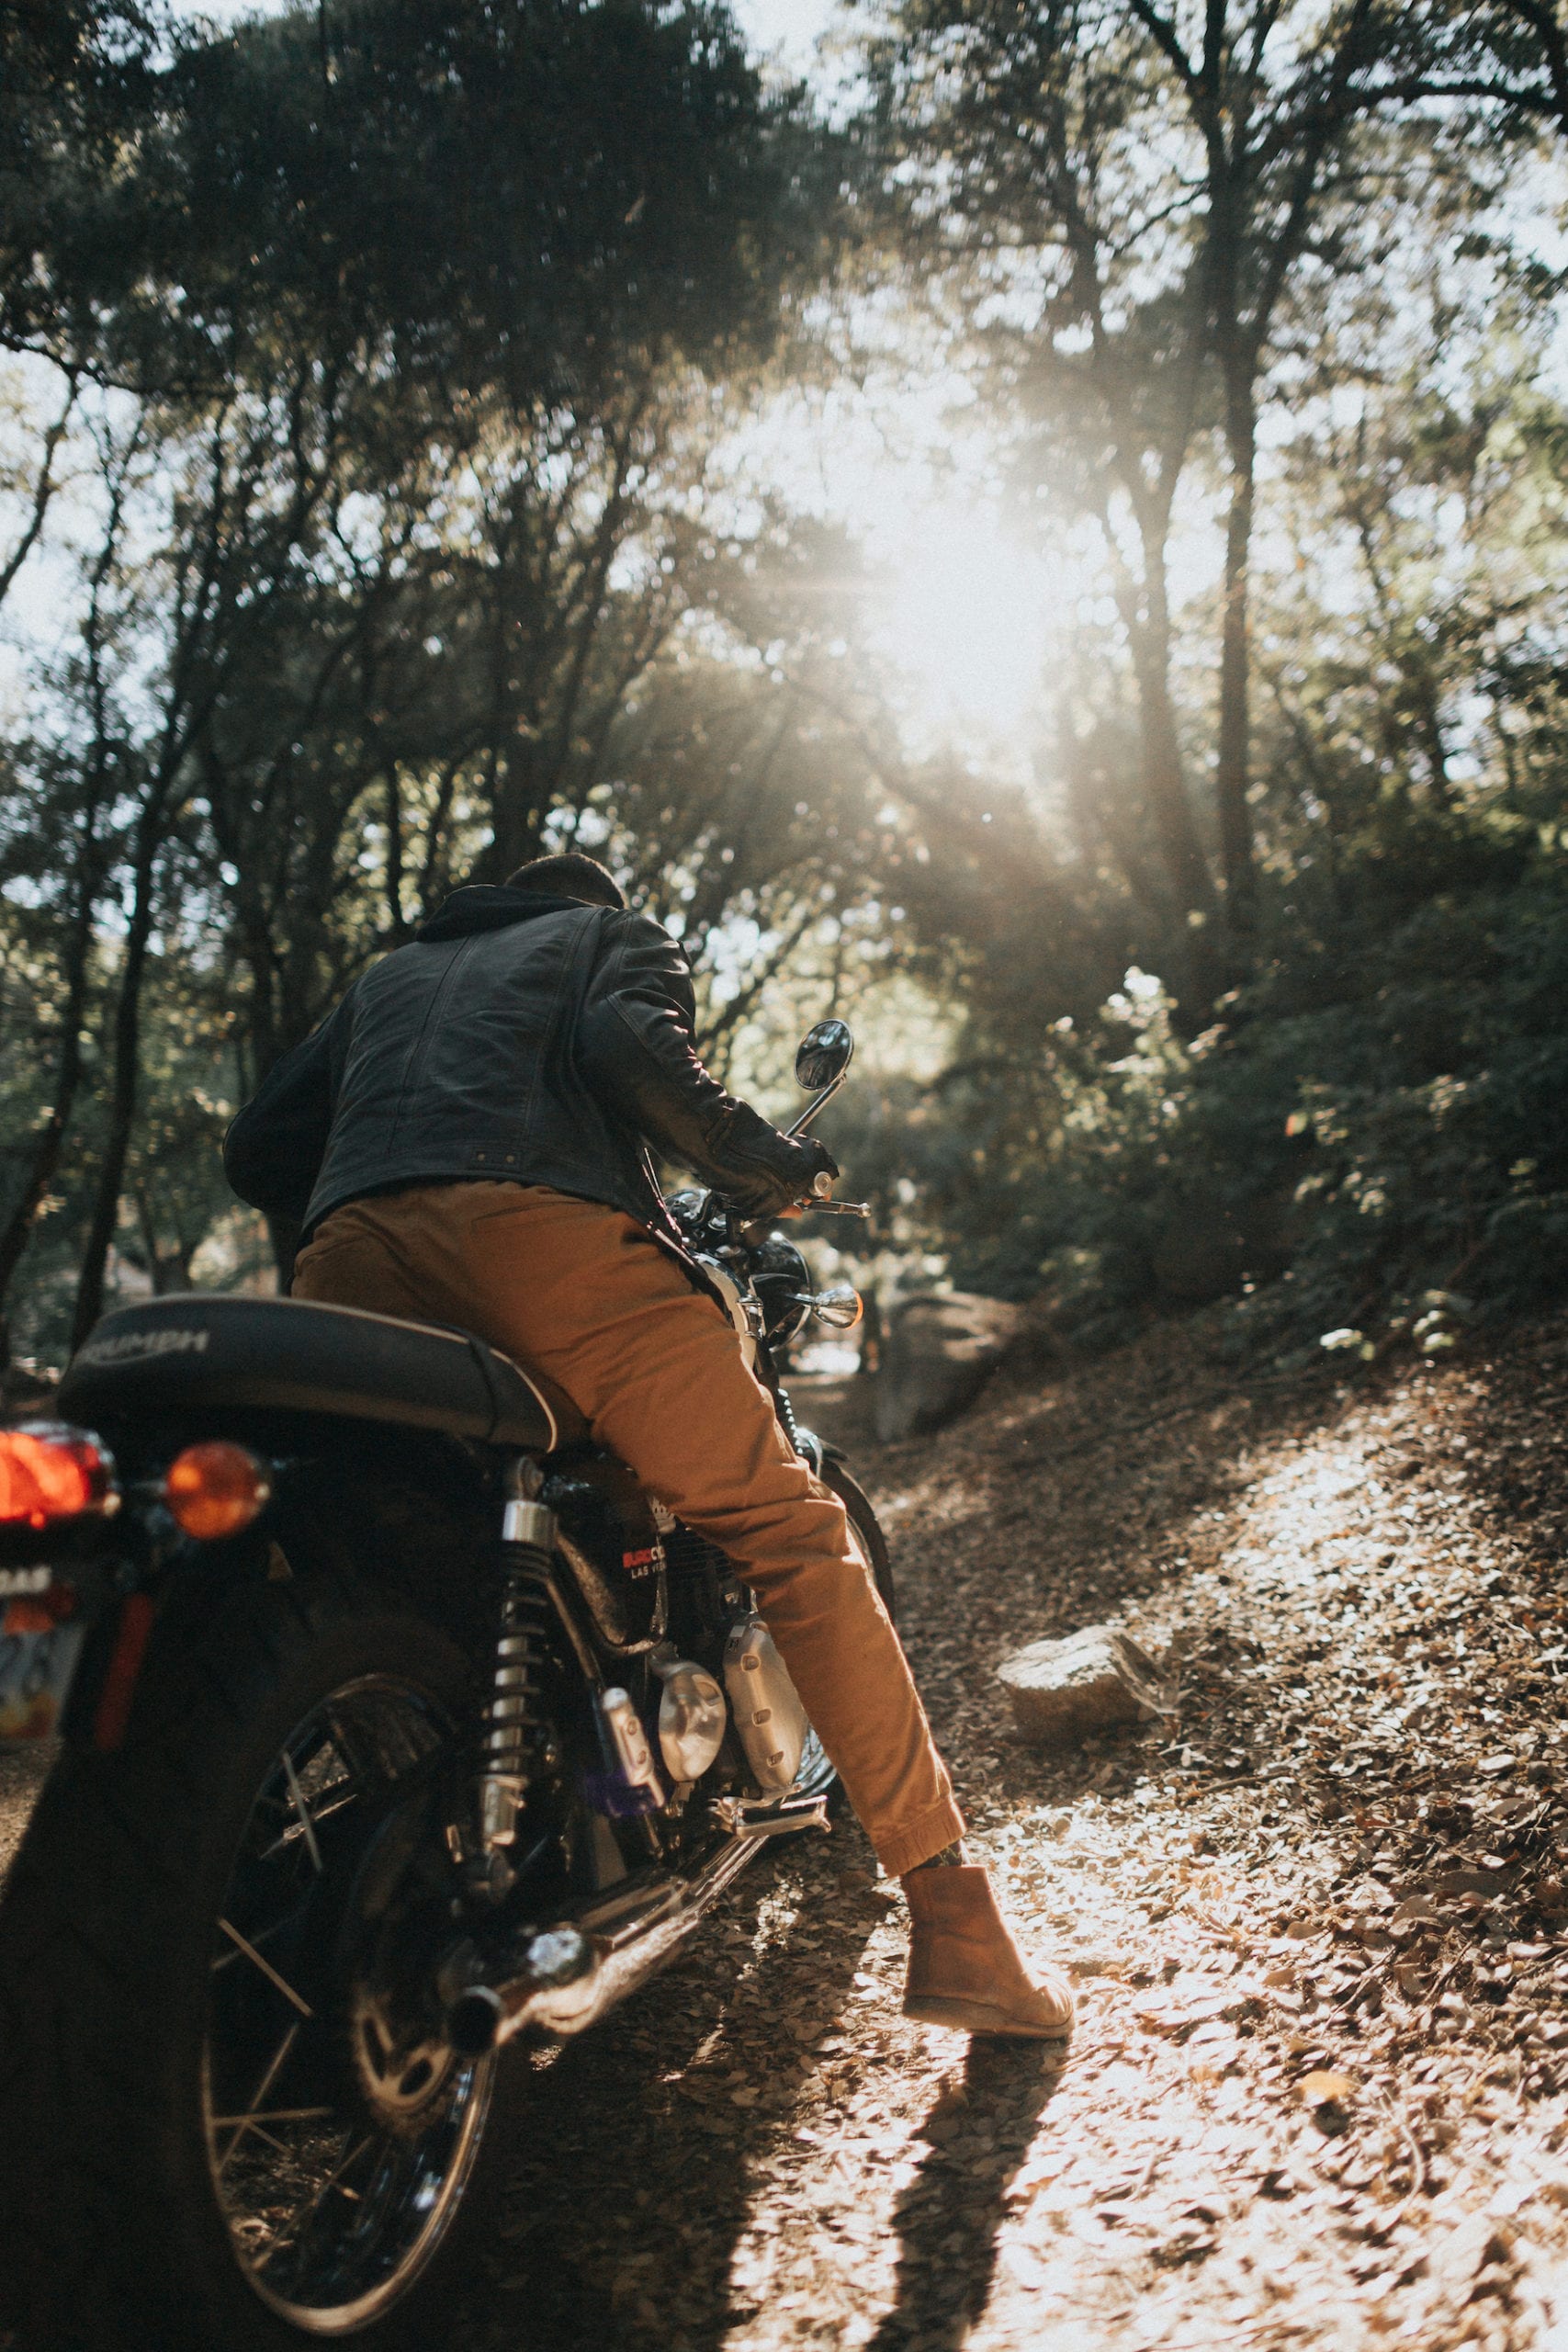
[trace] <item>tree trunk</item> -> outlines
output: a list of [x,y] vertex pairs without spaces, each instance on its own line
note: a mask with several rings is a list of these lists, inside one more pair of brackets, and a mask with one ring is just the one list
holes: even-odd
[[139,1092],[141,998],[155,900],[156,847],[160,833],[159,814],[151,807],[143,813],[135,869],[133,903],[115,1017],[113,1072],[109,1123],[78,1290],[72,1335],[72,1351],[80,1346],[102,1313],[107,1259],[114,1237]]
[[1433,670],[1423,655],[1418,655],[1405,665],[1414,701],[1417,735],[1428,772],[1428,794],[1433,806],[1447,812],[1452,806],[1452,785],[1442,723],[1438,686]]
[[1213,888],[1194,822],[1185,780],[1169,678],[1169,626],[1163,610],[1157,608],[1152,617],[1131,634],[1131,648],[1138,692],[1143,778],[1172,903],[1179,914],[1206,913],[1213,907]]
[[66,371],[67,397],[63,407],[46,430],[35,489],[24,526],[9,555],[0,566],[0,604],[4,603],[40,537],[58,486],[54,473],[54,463],[75,406],[79,379],[77,368],[71,367]]
[[1213,883],[1194,820],[1185,775],[1170,683],[1170,625],[1165,588],[1165,550],[1145,548],[1146,616],[1128,634],[1138,693],[1144,791],[1155,825],[1174,924],[1161,965],[1177,1005],[1176,1027],[1182,1035],[1194,1035],[1207,1025],[1223,982],[1223,969],[1211,921],[1216,908]]
[[[276,1064],[308,1035],[316,1023],[317,1013],[307,1007],[277,1003],[270,979],[288,959],[272,952],[265,928],[258,924],[250,927],[250,943],[245,953],[254,977],[247,1019],[240,1035],[249,1047],[248,1094],[257,1091]],[[288,1295],[302,1232],[298,1219],[267,1212],[264,1214],[279,1295]]]
[[39,1210],[57,1172],[83,1070],[81,1035],[85,1016],[96,895],[89,871],[90,842],[82,842],[77,900],[67,950],[67,991],[51,1107],[35,1140],[31,1164],[0,1237],[0,1370],[10,1361],[9,1338],[4,1310],[8,1290],[30,1238]]
[[1234,936],[1251,929],[1257,894],[1251,814],[1249,806],[1250,719],[1249,561],[1254,504],[1256,416],[1249,368],[1245,384],[1229,388],[1226,405],[1226,439],[1230,468],[1230,500],[1226,534],[1220,685],[1216,799],[1227,918]]
[[276,1271],[276,1288],[281,1295],[288,1295],[301,1237],[301,1228],[296,1220],[281,1215],[268,1214],[265,1218],[269,1241]]

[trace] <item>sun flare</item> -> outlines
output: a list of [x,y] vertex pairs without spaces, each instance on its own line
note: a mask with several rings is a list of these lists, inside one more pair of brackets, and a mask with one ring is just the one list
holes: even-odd
[[1006,536],[996,515],[969,506],[938,503],[921,511],[888,552],[885,635],[889,651],[908,678],[912,703],[925,726],[934,731],[1007,736],[1019,731],[1040,694],[1050,625],[1050,600],[1045,569]]

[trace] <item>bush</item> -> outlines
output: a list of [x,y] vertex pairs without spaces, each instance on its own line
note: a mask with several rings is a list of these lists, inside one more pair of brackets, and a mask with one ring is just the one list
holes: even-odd
[[1025,1046],[987,1038],[977,1021],[953,1069],[935,1087],[852,1107],[842,1139],[858,1178],[868,1168],[908,1236],[943,1249],[953,1282],[1010,1299],[1043,1298],[1062,1330],[1093,1345],[1125,1334],[1151,1312],[1229,1295],[1240,1303],[1240,1329],[1287,1341],[1409,1323],[1427,1292],[1460,1293],[1495,1315],[1568,1291],[1568,865],[1550,835],[1521,854],[1517,829],[1451,826],[1423,874],[1435,895],[1408,891],[1409,862],[1369,861],[1314,928],[1280,920],[1267,968],[1222,1007],[1223,1020],[1189,1044],[1177,1035],[1161,984],[1134,970],[1092,1025],[1059,1022]]

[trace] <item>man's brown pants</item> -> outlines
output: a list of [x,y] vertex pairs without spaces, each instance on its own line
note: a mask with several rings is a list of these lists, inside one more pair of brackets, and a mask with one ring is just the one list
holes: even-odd
[[899,1644],[838,1498],[811,1476],[782,1434],[771,1399],[747,1368],[728,1317],[629,1216],[543,1187],[463,1182],[357,1201],[330,1215],[299,1259],[293,1286],[296,1296],[466,1328],[559,1387],[587,1419],[593,1435],[686,1523],[716,1543],[742,1567],[811,1720],[887,1872],[902,1875],[963,1835],[964,1825]]

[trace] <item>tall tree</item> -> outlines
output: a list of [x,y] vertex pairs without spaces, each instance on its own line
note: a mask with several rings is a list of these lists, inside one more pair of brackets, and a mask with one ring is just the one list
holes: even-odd
[[1208,315],[1189,233],[1171,209],[1169,186],[1140,165],[1148,143],[1150,82],[1136,38],[1099,13],[1048,0],[1035,8],[909,7],[901,12],[902,39],[876,51],[882,135],[903,164],[905,252],[918,289],[952,286],[960,311],[953,332],[976,337],[992,398],[1021,413],[1025,428],[1011,464],[1032,511],[1053,526],[1086,514],[1100,533],[1135,683],[1139,716],[1141,803],[1134,825],[1152,834],[1154,854],[1128,855],[1128,828],[1114,807],[1102,811],[1100,838],[1136,892],[1156,875],[1149,915],[1181,954],[1216,902],[1185,765],[1173,693],[1169,547],[1176,500],[1202,417]]
[[[825,229],[807,195],[817,136],[793,98],[766,98],[723,8],[646,0],[506,0],[482,9],[433,10],[424,0],[342,0],[328,12],[302,4],[216,39],[161,23],[128,0],[78,0],[6,19],[0,121],[0,341],[56,357],[79,380],[132,395],[94,413],[138,454],[136,496],[111,503],[111,542],[86,605],[115,610],[118,672],[101,683],[116,724],[111,850],[80,860],[69,956],[83,994],[97,892],[111,881],[122,915],[107,1057],[105,1122],[75,1317],[78,1337],[98,1312],[140,1115],[144,989],[161,930],[179,932],[197,849],[254,979],[245,1057],[258,1077],[367,953],[399,939],[445,877],[489,835],[492,861],[506,864],[599,785],[618,707],[692,597],[671,546],[696,539],[671,500],[654,521],[683,411],[723,430],[722,382],[765,361],[791,273],[817,254]],[[78,1023],[67,1019],[57,1096],[9,1213],[7,1267],[32,1229],[79,1086]],[[42,533],[68,418],[59,418],[27,481],[18,566]]]
[[917,199],[955,243],[971,277],[970,314],[991,325],[1019,384],[1053,419],[1052,445],[1077,451],[1077,479],[1099,503],[1143,708],[1145,789],[1176,905],[1203,912],[1208,896],[1168,712],[1170,622],[1166,555],[1177,488],[1198,432],[1213,424],[1224,449],[1227,487],[1213,779],[1220,873],[1232,935],[1245,938],[1254,901],[1249,610],[1259,398],[1285,301],[1306,265],[1320,272],[1355,266],[1352,210],[1371,161],[1359,128],[1404,100],[1397,74],[1409,28],[1378,0],[1338,0],[1325,8],[1266,0],[1213,0],[1201,10],[1167,12],[1154,0],[908,0],[881,57],[883,107],[918,164]]

